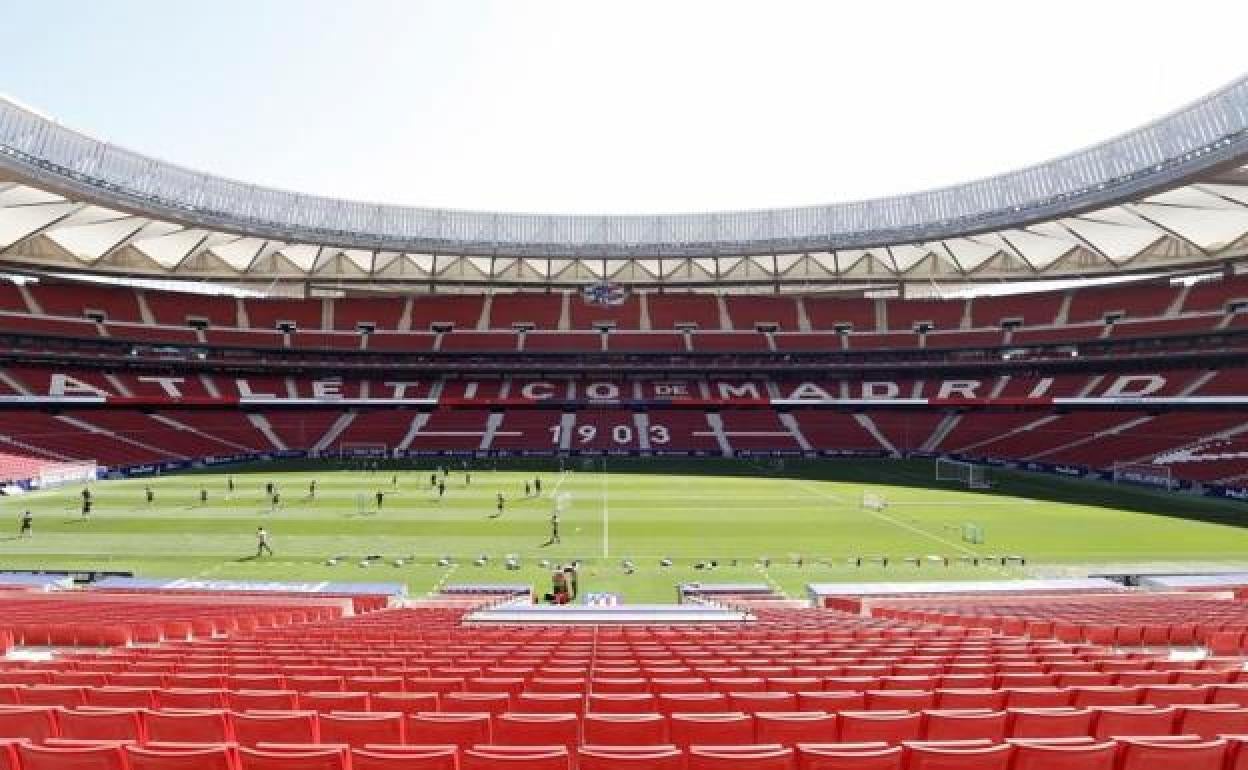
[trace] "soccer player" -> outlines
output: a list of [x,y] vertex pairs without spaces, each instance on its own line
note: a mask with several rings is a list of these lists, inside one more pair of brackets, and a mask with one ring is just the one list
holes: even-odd
[[394,474],[393,476],[392,474],[391,485],[393,488],[397,488],[398,481],[397,476],[397,474]]
[[26,510],[22,515],[20,519],[20,526],[19,537],[24,538],[30,538],[33,534],[33,516],[30,510]]
[[90,501],[92,496],[91,491],[89,487],[84,486],[81,494],[84,504]]
[[270,556],[274,555],[273,551],[269,543],[269,534],[265,528],[262,526],[257,529],[256,535],[257,541],[257,549],[256,558],[267,552]]
[[271,509],[276,510],[280,503],[280,493],[275,487],[272,492],[271,501]]
[[534,485],[535,495],[539,497],[541,496],[541,482],[540,478],[534,478]]
[[274,492],[274,483],[270,481],[271,482],[267,482],[265,487],[266,495],[271,497]]
[[83,497],[81,513],[82,519],[88,519],[92,508],[92,501],[90,496],[87,495]]
[[465,474],[465,487],[470,486],[471,482],[471,473],[466,471]]
[[530,483],[526,480],[524,484],[524,495],[527,499],[531,494],[531,490]]
[[235,490],[235,486],[234,481],[232,475],[227,478],[227,493],[232,495]]
[[496,516],[501,516],[503,513],[505,505],[505,499],[502,493],[500,491],[497,495],[497,503],[496,501],[497,512]]
[[377,509],[379,510],[383,507],[384,497],[384,492],[378,490],[375,495]]
[[309,484],[309,498],[315,499],[316,493],[316,489],[317,483],[315,479],[312,479]]
[[554,544],[561,543],[559,528],[560,520],[558,510],[552,512],[550,521],[551,527],[551,532],[549,544]]
[[154,492],[150,486],[145,486],[145,495],[146,501],[149,506],[154,503]]
[[431,483],[431,487],[437,487],[437,475],[435,471],[430,478]]
[[199,496],[201,505],[206,505],[208,498],[208,492],[206,487],[201,487]]

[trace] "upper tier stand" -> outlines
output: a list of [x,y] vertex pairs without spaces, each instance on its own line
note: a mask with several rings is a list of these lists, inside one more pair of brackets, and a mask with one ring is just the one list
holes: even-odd
[[500,605],[471,612],[463,618],[465,624],[607,625],[612,624],[703,624],[744,623],[753,621],[754,617],[748,612],[736,609],[695,605],[634,605],[602,606],[566,605],[562,606],[534,605],[526,602]]

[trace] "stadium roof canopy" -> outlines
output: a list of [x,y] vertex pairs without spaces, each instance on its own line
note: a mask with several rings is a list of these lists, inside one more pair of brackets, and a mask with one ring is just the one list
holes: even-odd
[[1199,269],[1248,257],[1248,78],[1243,78],[1186,107],[1128,133],[1042,164],[946,188],[871,200],[794,208],[645,216],[527,214],[424,208],[357,202],[272,189],[182,168],[78,133],[8,100],[0,99],[0,266],[110,274],[267,281],[356,282],[378,285],[571,285],[604,279],[639,285],[828,284],[874,281],[962,281],[1064,278],[1136,271]]

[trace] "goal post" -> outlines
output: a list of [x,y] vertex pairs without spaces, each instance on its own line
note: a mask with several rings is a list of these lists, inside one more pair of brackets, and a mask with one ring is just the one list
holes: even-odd
[[1112,465],[1112,480],[1116,483],[1128,483],[1170,489],[1175,489],[1175,484],[1171,466],[1148,463],[1137,463],[1125,462]]
[[937,481],[953,481],[961,484],[971,489],[987,489],[992,487],[987,467],[967,462],[937,457],[935,471]]
[[862,494],[861,509],[880,512],[888,509],[888,502],[885,496],[877,492],[864,490]]

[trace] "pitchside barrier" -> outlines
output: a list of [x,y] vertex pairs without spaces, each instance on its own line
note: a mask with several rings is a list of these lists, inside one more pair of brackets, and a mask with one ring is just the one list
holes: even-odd
[[[270,460],[308,458],[310,453],[300,450],[286,450],[275,452],[231,455],[111,468],[100,467],[100,473],[111,478],[151,475],[188,469]],[[394,459],[448,458],[465,459],[521,458],[548,458],[594,456],[613,456],[603,452],[577,451],[560,452],[549,450],[521,451],[499,450],[442,451],[420,450],[393,450]],[[1113,470],[1098,470],[1079,465],[1013,461],[957,455],[945,458],[979,466],[1013,469],[1069,477],[1113,481]],[[891,457],[888,452],[881,450],[821,450],[817,452],[795,452],[788,450],[777,452],[740,452],[741,457],[789,457],[866,459]],[[1248,487],[1202,484],[1198,487],[1190,480],[1174,479],[1170,487],[1172,491],[1197,491],[1203,495],[1248,501]],[[719,451],[698,450],[688,451],[672,450],[652,451],[630,450],[623,457],[723,457]],[[913,452],[903,456],[909,458],[938,458],[934,453]],[[26,481],[22,486],[27,489],[34,488]]]

